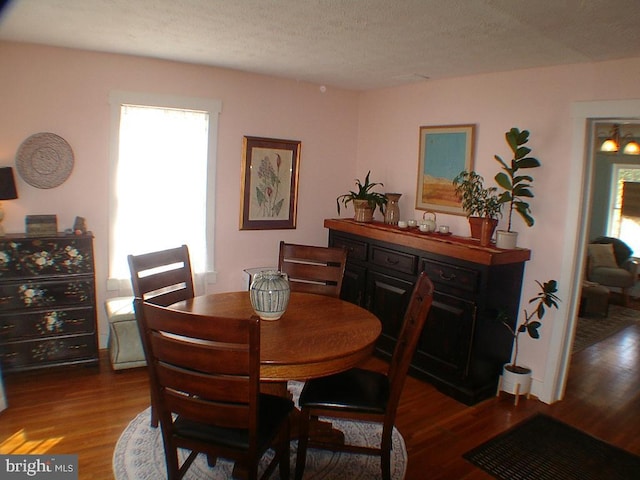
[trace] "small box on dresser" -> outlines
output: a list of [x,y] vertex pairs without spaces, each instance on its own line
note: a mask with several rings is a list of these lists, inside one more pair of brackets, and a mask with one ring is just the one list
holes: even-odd
[[0,361],[4,372],[17,371],[72,364],[94,364],[98,362],[98,349],[96,319],[95,278],[92,234],[72,235],[59,233],[50,235],[35,237],[24,234],[8,234],[0,239]]

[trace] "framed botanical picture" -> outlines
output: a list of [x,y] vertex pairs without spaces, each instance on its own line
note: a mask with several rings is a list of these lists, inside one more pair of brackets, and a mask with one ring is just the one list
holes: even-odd
[[301,142],[293,140],[287,140],[245,136],[243,142],[240,230],[274,229],[296,229],[298,184]]
[[418,173],[416,201],[416,209],[423,210],[429,210],[458,215],[464,215],[460,201],[455,194],[455,190],[452,181],[462,170],[473,170],[474,141],[475,125],[451,125],[447,126],[420,126]]

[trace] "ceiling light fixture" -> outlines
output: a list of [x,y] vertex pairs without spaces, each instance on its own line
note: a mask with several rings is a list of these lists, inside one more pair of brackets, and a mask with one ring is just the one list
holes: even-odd
[[[619,151],[624,142],[624,146],[622,149],[622,153],[630,155],[640,155],[640,145],[635,141],[630,133],[621,136],[620,131],[620,125],[614,123],[610,134],[600,146],[600,151],[605,152],[614,153]],[[629,140],[625,139],[629,138]]]

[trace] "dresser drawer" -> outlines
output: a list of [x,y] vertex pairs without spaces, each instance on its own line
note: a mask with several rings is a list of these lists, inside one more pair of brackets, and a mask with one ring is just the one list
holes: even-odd
[[434,284],[438,285],[445,286],[447,291],[454,291],[459,290],[474,293],[479,289],[479,272],[474,270],[467,269],[450,264],[429,260],[423,260],[423,269],[427,274]]
[[0,279],[5,280],[41,276],[93,274],[94,268],[91,237],[71,236],[58,236],[49,238],[30,238],[0,239]]
[[23,310],[71,306],[78,305],[93,305],[95,292],[93,279],[78,279],[74,280],[40,281],[25,281],[0,285],[0,313],[19,309]]
[[95,312],[93,308],[79,308],[75,309],[61,309],[42,311],[31,313],[0,314],[0,343],[15,340],[75,334],[94,333],[95,317]]
[[417,256],[375,246],[372,246],[371,253],[371,257],[370,261],[375,265],[409,274],[415,274],[417,267]]
[[343,247],[347,249],[348,255],[348,260],[357,260],[366,261],[367,257],[367,243],[339,236],[335,236],[333,239],[333,246],[338,247]]
[[0,358],[3,370],[19,370],[75,362],[97,360],[97,348],[94,335],[90,334],[62,338],[10,343],[0,345]]

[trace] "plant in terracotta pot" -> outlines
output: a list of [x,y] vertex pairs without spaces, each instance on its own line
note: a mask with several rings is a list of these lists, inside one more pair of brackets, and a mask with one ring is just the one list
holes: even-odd
[[540,338],[539,329],[542,325],[542,320],[548,308],[558,308],[559,299],[556,294],[558,290],[557,280],[552,280],[542,283],[536,280],[540,290],[534,297],[529,300],[529,304],[533,304],[533,310],[523,309],[524,319],[518,326],[505,312],[498,313],[498,319],[509,331],[513,338],[513,355],[511,363],[504,365],[500,389],[509,393],[522,394],[527,394],[531,384],[531,369],[518,364],[519,342],[519,335],[525,332],[533,339]]
[[358,191],[349,191],[348,193],[338,196],[336,200],[337,211],[340,215],[340,204],[346,207],[348,203],[353,202],[355,214],[354,220],[362,222],[371,222],[377,207],[384,216],[384,208],[388,200],[385,194],[372,191],[375,186],[384,186],[383,183],[375,182],[370,182],[370,170],[367,174],[363,183],[358,179],[354,180]]
[[491,237],[501,215],[502,204],[498,202],[497,187],[484,187],[484,178],[476,172],[463,170],[454,178],[452,182],[455,188],[455,193],[461,201],[461,205],[469,220],[471,236],[480,239],[483,219],[489,219],[491,227],[490,232],[488,236]]
[[534,223],[528,201],[524,200],[535,197],[530,187],[534,179],[529,175],[523,174],[520,170],[535,168],[541,165],[538,159],[528,156],[532,149],[525,146],[529,139],[529,131],[525,130],[521,131],[514,126],[504,135],[514,157],[508,163],[496,154],[494,158],[502,165],[502,171],[495,175],[495,182],[503,189],[498,198],[499,204],[507,204],[507,231],[497,230],[497,246],[501,248],[515,248],[518,233],[512,231],[512,215],[515,210],[530,228]]

